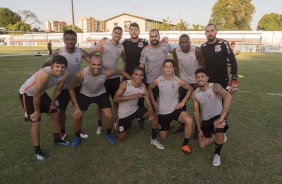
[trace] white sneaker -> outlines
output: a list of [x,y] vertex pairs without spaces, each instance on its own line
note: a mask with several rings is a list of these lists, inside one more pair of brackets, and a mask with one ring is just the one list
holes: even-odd
[[159,149],[164,149],[164,146],[161,144],[160,143],[157,139],[151,139],[151,144],[155,146]]
[[224,139],[223,143],[226,143],[227,141],[227,137],[225,132],[224,135]]
[[214,153],[214,157],[212,163],[213,166],[220,166],[221,163],[220,156],[221,155],[215,154]]
[[88,134],[84,133],[86,132],[81,131],[80,133],[80,137],[85,139],[88,138]]
[[102,126],[98,126],[97,129],[96,134],[100,135],[102,132]]

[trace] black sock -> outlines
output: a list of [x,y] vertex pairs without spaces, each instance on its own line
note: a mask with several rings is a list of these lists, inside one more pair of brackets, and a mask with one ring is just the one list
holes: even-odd
[[65,128],[61,128],[61,133],[65,133]]
[[59,133],[53,133],[54,141],[58,141],[60,138]]
[[98,120],[98,126],[102,126],[102,120]]
[[75,132],[75,137],[80,137],[80,132],[82,131],[79,131]]
[[189,139],[188,138],[184,138],[183,145],[182,146],[188,145],[189,141]]
[[111,129],[106,128],[106,134],[111,134]]
[[156,129],[152,128],[152,138],[154,141],[157,137],[158,129]]
[[42,152],[42,151],[40,147],[40,145],[38,146],[34,146],[34,148],[35,154],[39,153],[40,155]]
[[220,155],[221,149],[223,145],[224,144],[219,144],[215,143],[215,149],[214,154],[216,154]]

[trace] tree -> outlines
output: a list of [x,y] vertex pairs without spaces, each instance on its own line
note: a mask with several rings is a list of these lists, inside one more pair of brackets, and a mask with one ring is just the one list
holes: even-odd
[[216,24],[218,29],[221,30],[251,30],[250,24],[251,26],[252,17],[255,12],[255,8],[254,6],[251,2],[251,0],[218,0],[215,4],[212,9],[212,14],[210,19],[209,22],[210,23]]
[[36,14],[29,10],[21,10],[18,12],[21,17],[22,17],[21,21],[25,23],[31,25],[29,26],[35,25],[42,24],[42,22],[38,20],[38,18]]
[[2,27],[7,28],[9,24],[13,24],[12,25],[19,21],[21,21],[21,17],[16,13],[15,13],[9,9],[7,8],[0,8],[0,27]]
[[268,31],[282,31],[282,16],[281,14],[273,13],[269,13],[271,14],[266,14],[260,19],[258,23],[257,30]]
[[[62,32],[65,32],[67,30],[72,30],[72,25],[66,25],[68,26],[64,26],[62,29]],[[75,25],[75,30],[73,30],[77,33],[83,33],[82,29],[76,26]]]
[[190,30],[197,31],[203,31],[205,27],[201,25],[197,24],[193,24],[192,27],[192,29]]
[[9,24],[8,27],[7,27],[9,31],[17,31],[26,32],[30,32],[31,30],[31,29],[30,25],[20,21],[18,22],[17,23],[12,25],[13,24]]
[[184,21],[181,19],[179,23],[176,24],[175,29],[175,30],[180,31],[187,31],[188,29],[189,24]]

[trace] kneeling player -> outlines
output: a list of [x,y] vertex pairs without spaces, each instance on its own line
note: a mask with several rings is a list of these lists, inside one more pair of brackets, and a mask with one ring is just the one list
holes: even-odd
[[[80,144],[81,140],[81,135],[80,137],[83,116],[84,112],[88,109],[88,106],[92,103],[96,103],[101,110],[104,114],[107,122],[106,127],[106,137],[107,141],[111,144],[115,144],[115,139],[111,133],[112,125],[113,125],[111,104],[108,97],[104,84],[107,79],[114,75],[120,74],[126,78],[131,78],[127,73],[123,71],[118,69],[112,70],[113,69],[105,70],[103,68],[103,60],[101,56],[96,54],[92,56],[88,67],[86,67],[78,72],[75,76],[70,85],[69,91],[71,99],[74,105],[73,120],[73,128],[75,132],[75,138],[71,144],[71,147],[76,147]],[[81,85],[80,92],[76,98],[75,89],[77,85]]]
[[[144,83],[142,81],[144,77],[144,70],[140,67],[136,67],[133,72],[132,76],[132,80],[122,81],[115,95],[114,100],[117,103],[119,103],[118,114],[118,118],[119,118],[117,127],[119,139],[120,141],[124,141],[126,138],[126,131],[130,129],[132,122],[135,118],[139,118],[143,120],[147,118],[152,121],[152,131],[151,144],[155,145],[159,149],[164,149],[164,147],[158,142],[157,137],[158,120],[157,116],[154,112],[152,106],[150,102],[149,94]],[[138,107],[138,100],[141,98],[145,98],[145,103],[146,101],[147,108],[142,107]]]
[[[54,144],[60,146],[69,146],[69,142],[64,141],[60,139],[59,135],[58,114],[55,102],[60,93],[65,81],[66,81],[68,74],[66,70],[68,64],[66,58],[63,56],[58,55],[53,58],[51,62],[51,66],[46,67],[41,69],[34,74],[28,79],[25,82],[21,87],[19,91],[19,96],[23,106],[25,113],[26,119],[32,121],[31,133],[31,137],[32,143],[34,147],[35,153],[34,157],[35,159],[43,161],[47,159],[46,155],[44,153],[40,148],[39,135],[39,130],[41,117],[41,113],[47,113],[51,116],[52,129],[54,137]],[[45,91],[55,85],[57,85],[54,91],[52,101]]]
[[[215,166],[219,166],[221,164],[220,155],[221,149],[223,144],[226,140],[225,132],[227,131],[228,127],[225,118],[229,111],[232,97],[220,84],[214,83],[208,83],[209,77],[204,69],[197,69],[195,73],[197,83],[199,87],[193,92],[192,97],[193,102],[194,114],[199,133],[198,143],[200,147],[204,149],[214,141],[215,143],[215,147],[214,156],[212,164]],[[200,105],[203,116],[202,125],[200,119],[199,105]]]

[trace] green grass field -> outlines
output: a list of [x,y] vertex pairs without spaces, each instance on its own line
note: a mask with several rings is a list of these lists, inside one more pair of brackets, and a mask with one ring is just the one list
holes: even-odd
[[[41,132],[41,147],[48,153],[48,162],[39,162],[33,159],[33,149],[30,139],[30,123],[23,121],[23,111],[18,96],[18,90],[21,85],[31,74],[37,70],[46,57],[23,56],[19,57],[0,57],[1,112],[0,117],[1,140],[0,145],[0,183],[136,183],[244,183],[281,183],[282,179],[281,171],[282,167],[282,133],[282,118],[281,114],[282,90],[281,80],[282,76],[282,55],[276,54],[272,55],[268,54],[242,53],[237,56],[240,75],[245,76],[239,79],[239,92],[233,96],[231,111],[229,117],[230,128],[227,134],[228,140],[222,150],[222,166],[215,168],[211,164],[214,146],[210,146],[205,150],[199,150],[195,140],[191,140],[190,145],[194,152],[190,155],[184,155],[181,150],[183,134],[170,134],[166,140],[161,141],[165,148],[164,150],[158,150],[149,144],[151,132],[149,122],[146,122],[146,130],[140,130],[136,121],[128,134],[128,139],[125,143],[118,142],[114,145],[109,145],[105,138],[105,131],[101,136],[96,135],[97,124],[95,114],[96,105],[92,105],[85,115],[83,128],[89,134],[89,138],[83,141],[81,145],[76,149],[56,147],[53,144],[53,138],[49,121],[46,115],[42,115]],[[71,119],[72,107],[69,105],[67,124],[68,135],[67,140],[71,141],[74,136],[71,126]],[[0,48],[0,53],[5,54],[8,52]],[[192,113],[191,104],[189,100],[189,113]],[[114,136],[117,133],[113,130]]]

